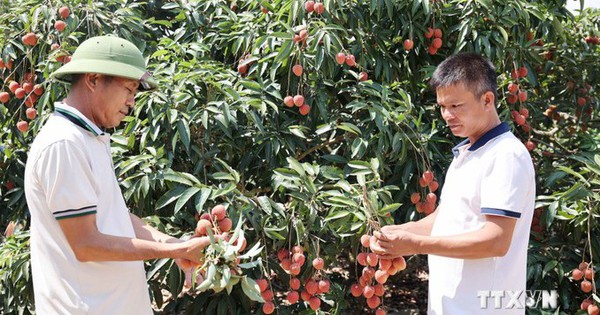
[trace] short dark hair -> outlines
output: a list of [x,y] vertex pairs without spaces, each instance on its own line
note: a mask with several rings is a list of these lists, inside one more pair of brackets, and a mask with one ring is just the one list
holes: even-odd
[[80,81],[83,76],[83,74],[79,73],[75,74],[72,74],[67,77],[68,81],[70,81],[71,85],[75,85]]
[[[76,73],[74,74],[70,74],[67,80],[70,81],[71,85],[73,86],[77,84],[83,77],[86,74],[84,73]],[[104,83],[108,83],[108,84],[112,82],[114,78],[114,76],[108,75],[102,75],[102,81],[103,79]]]
[[494,65],[487,59],[475,53],[460,53],[451,56],[444,60],[436,69],[433,74],[429,84],[434,90],[441,87],[447,87],[456,84],[463,83],[477,98],[489,91],[496,96],[498,86],[497,81],[497,76]]

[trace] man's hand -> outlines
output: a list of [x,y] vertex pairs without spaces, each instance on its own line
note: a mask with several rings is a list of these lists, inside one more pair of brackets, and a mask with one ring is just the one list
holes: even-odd
[[204,236],[202,237],[194,237],[180,244],[184,246],[184,250],[179,258],[186,260],[194,264],[198,265],[203,263],[204,253],[204,249],[209,245],[211,241],[210,241],[209,237]]
[[417,235],[406,231],[401,228],[392,226],[388,227],[384,227],[379,231],[375,231],[373,234],[376,238],[375,242],[371,242],[370,246],[371,250],[383,259],[391,259],[402,256],[407,256],[417,254],[419,253],[418,248]]
[[[192,285],[192,277],[195,269],[200,267],[204,262],[204,251],[207,246],[210,245],[210,239],[205,236],[203,237],[193,237],[182,243],[188,246],[185,257],[175,259],[177,266],[184,272],[185,276],[184,284],[184,288],[190,288]],[[199,271],[196,278],[196,282],[202,282],[202,275]],[[223,236],[217,234],[216,238],[222,238]]]

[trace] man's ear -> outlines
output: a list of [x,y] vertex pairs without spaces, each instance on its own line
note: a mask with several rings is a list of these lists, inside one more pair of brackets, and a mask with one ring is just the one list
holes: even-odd
[[82,80],[84,84],[89,90],[94,91],[97,87],[101,79],[100,74],[92,73],[84,73],[83,76]]
[[486,108],[495,109],[495,95],[493,92],[489,91],[487,91],[481,96],[481,100],[486,107]]

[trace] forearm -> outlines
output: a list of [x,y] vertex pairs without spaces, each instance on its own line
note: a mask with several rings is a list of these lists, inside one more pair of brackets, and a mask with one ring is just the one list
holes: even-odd
[[487,216],[488,221],[478,230],[461,234],[444,236],[434,236],[418,234],[405,229],[383,227],[380,232],[374,232],[377,241],[371,241],[371,250],[382,257],[391,258],[416,254],[430,254],[454,258],[473,259],[504,256],[510,248],[515,222],[515,218]]
[[77,259],[81,261],[118,261],[143,260],[161,258],[179,258],[188,260],[195,263],[200,263],[203,254],[204,248],[210,244],[210,240],[205,237],[198,237],[183,241],[164,234],[149,226],[134,215],[130,216],[136,236],[132,237],[126,237],[106,234],[99,231],[96,225],[96,214],[69,218],[58,221],[61,228],[67,240]]
[[412,233],[425,236],[430,235],[437,212],[437,211],[433,212],[433,213],[418,221],[412,221],[399,225],[387,226],[383,229],[391,231],[391,230],[398,229]]
[[437,215],[437,211],[434,211],[434,212],[420,220],[412,223],[410,227],[409,232],[421,235],[431,235],[431,233],[435,219]]
[[79,261],[122,261],[145,260],[160,258],[175,258],[184,256],[185,248],[176,244],[161,243],[142,239],[123,237],[98,233],[93,237],[82,239],[76,243],[74,250]]
[[133,225],[136,237],[143,240],[152,241],[163,243],[178,243],[184,241],[166,234],[149,225],[140,218],[134,214],[130,213],[130,217]]
[[452,236],[435,237],[429,236],[416,236],[417,253],[430,254],[454,258],[467,259],[477,259],[495,257],[500,257],[505,255],[509,247],[510,243],[506,244],[503,236],[493,231],[482,231],[478,231]]

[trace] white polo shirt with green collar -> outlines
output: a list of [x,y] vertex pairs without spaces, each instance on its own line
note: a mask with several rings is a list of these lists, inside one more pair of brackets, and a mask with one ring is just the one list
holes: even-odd
[[486,222],[487,216],[502,216],[512,218],[516,220],[510,248],[506,256],[480,259],[459,259],[433,255],[428,255],[429,269],[429,286],[428,315],[484,314],[525,315],[527,251],[535,198],[535,185],[534,170],[531,158],[526,148],[509,130],[507,123],[501,123],[471,145],[467,139],[453,149],[454,157],[446,176],[440,199],[437,216],[431,232],[432,236],[449,236],[471,232],[481,229]]
[[40,314],[108,314],[115,315],[152,314],[143,261],[79,262],[57,222],[62,219],[95,214],[98,229],[101,233],[126,237],[135,237],[133,226],[115,175],[110,149],[110,135],[103,132],[76,109],[63,103],[55,103],[55,111],[42,128],[31,146],[25,170],[25,190],[28,207],[31,214],[31,256],[36,312]]

